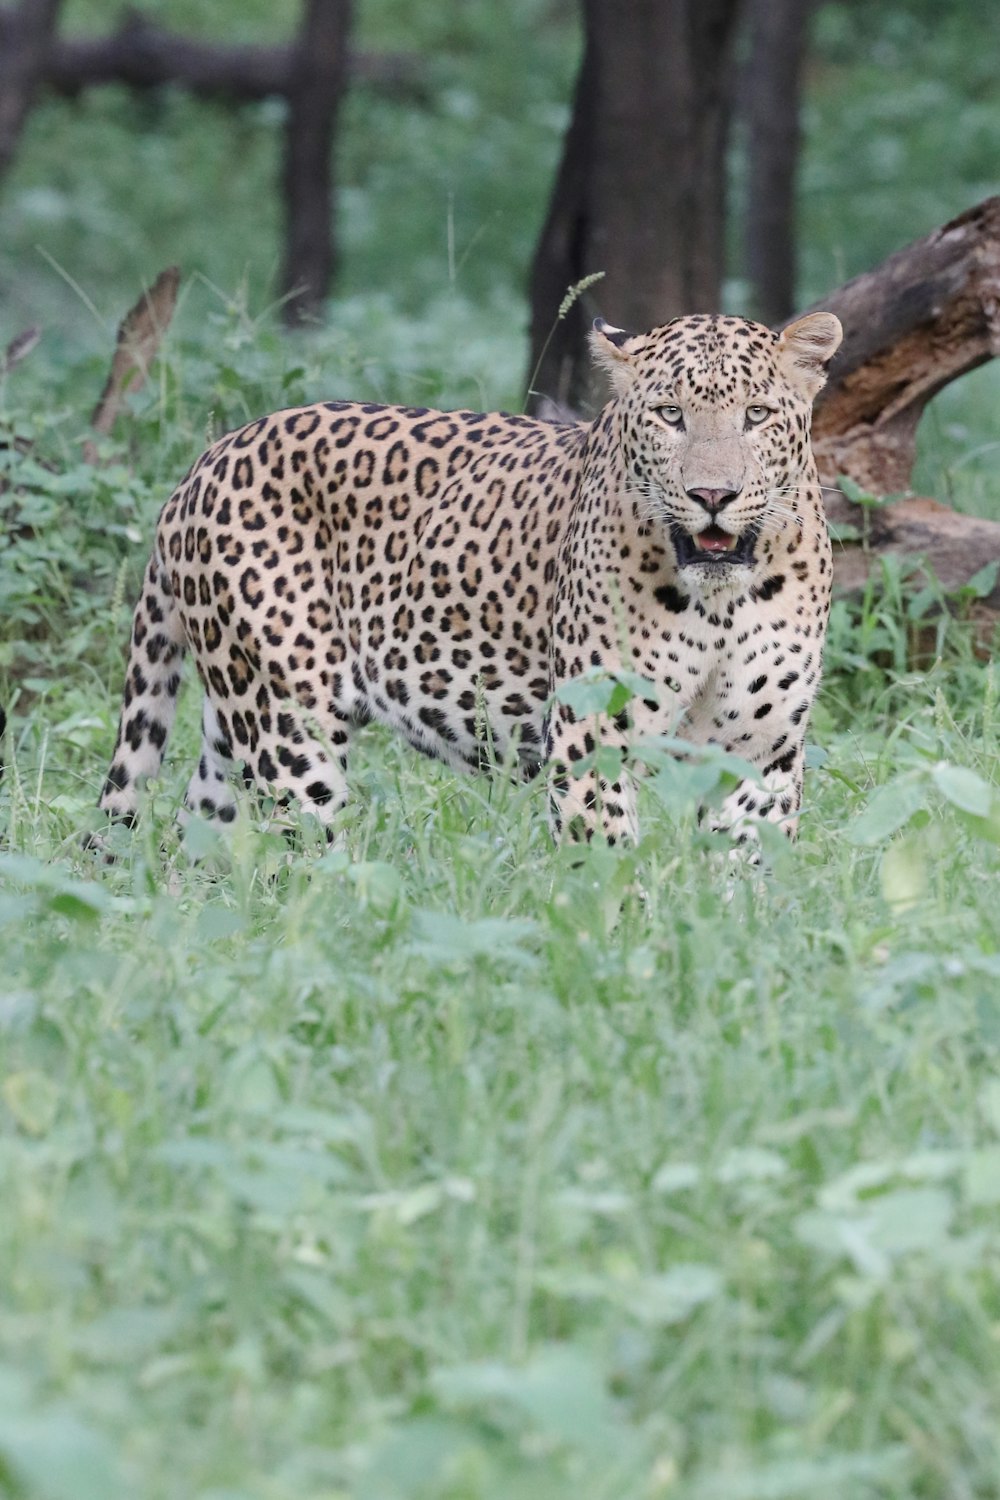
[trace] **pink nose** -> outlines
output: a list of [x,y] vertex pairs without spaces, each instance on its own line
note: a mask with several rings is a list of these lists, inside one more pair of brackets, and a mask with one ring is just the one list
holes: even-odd
[[741,489],[723,488],[691,488],[686,491],[689,496],[697,501],[713,516],[733,499],[741,493]]

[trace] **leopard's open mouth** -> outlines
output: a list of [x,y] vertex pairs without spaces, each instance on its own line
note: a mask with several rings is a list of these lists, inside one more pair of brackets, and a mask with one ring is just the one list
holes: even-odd
[[693,565],[716,566],[752,565],[754,559],[754,547],[758,533],[752,527],[738,535],[726,531],[712,522],[700,532],[693,534],[673,523],[670,528],[679,568]]

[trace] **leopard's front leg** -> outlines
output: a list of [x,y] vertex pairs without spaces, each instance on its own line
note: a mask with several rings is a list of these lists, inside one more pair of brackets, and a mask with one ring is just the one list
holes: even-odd
[[804,756],[804,740],[788,748],[780,759],[763,766],[760,781],[745,779],[727,796],[712,819],[712,827],[717,831],[728,833],[736,844],[757,843],[757,827],[762,822],[768,822],[781,828],[791,840],[796,838],[802,799]]
[[568,704],[557,702],[553,706],[548,735],[551,770],[550,818],[555,838],[589,842],[599,833],[609,845],[638,840],[635,783],[626,765],[627,737],[625,724],[607,715],[592,715],[578,720]]

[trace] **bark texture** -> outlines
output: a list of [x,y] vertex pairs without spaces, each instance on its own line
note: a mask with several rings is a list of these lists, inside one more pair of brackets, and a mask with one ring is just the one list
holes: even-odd
[[750,45],[741,80],[741,110],[746,128],[747,172],[745,223],[745,268],[750,283],[753,314],[768,325],[789,317],[795,306],[796,256],[795,185],[801,138],[800,119],[802,79],[813,0],[748,0],[747,21]]
[[822,474],[845,474],[876,496],[908,489],[914,460],[916,429],[927,402],[945,385],[1000,353],[1000,196],[981,203],[827,296],[817,305],[836,314],[844,325],[845,340],[833,363],[829,381],[816,404],[812,440]]
[[[724,250],[725,150],[729,128],[733,38],[742,0],[584,0],[585,48],[561,163],[534,261],[531,282],[531,369],[536,395],[578,405],[588,397],[590,380],[582,331],[597,306],[612,324],[641,330],[685,312],[714,310],[719,302]],[[557,314],[569,288],[598,271],[605,275],[592,297],[580,299],[561,321]]]
[[63,0],[24,0],[20,6],[0,11],[0,176],[4,173],[12,160],[24,125],[43,77],[45,64]]
[[[831,486],[844,474],[877,497],[910,489],[917,427],[926,404],[945,385],[1000,353],[1000,196],[981,203],[824,298],[821,305],[839,316],[846,334],[814,413],[813,444],[823,481]],[[1000,558],[1000,522],[966,516],[928,498],[912,498],[877,507],[867,514],[865,544],[849,543],[835,547],[835,576],[840,589],[859,589],[882,556],[893,555],[928,564],[946,591],[958,591],[985,565]],[[969,608],[981,640],[987,644],[1000,616],[1000,586]],[[825,499],[828,518],[838,525],[860,526],[862,510],[834,488]]]
[[289,91],[290,115],[286,130],[282,177],[286,230],[282,280],[286,320],[295,323],[315,318],[322,307],[334,269],[333,218],[333,143],[336,119],[347,75],[347,42],[351,21],[351,0],[307,0],[304,20],[295,51]]

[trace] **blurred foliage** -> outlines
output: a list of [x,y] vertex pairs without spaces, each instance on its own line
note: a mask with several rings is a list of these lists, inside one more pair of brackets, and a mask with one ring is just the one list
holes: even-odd
[[[573,0],[517,0],[499,12],[486,0],[446,0],[419,8],[398,0],[361,0],[357,8],[357,46],[416,53],[424,80],[423,98],[388,97],[360,84],[349,90],[337,148],[341,268],[330,310],[332,327],[379,325],[396,316],[428,324],[448,307],[453,323],[497,348],[498,368],[479,401],[517,407],[524,377],[524,286],[561,145],[581,42]],[[178,262],[189,280],[182,327],[192,339],[236,293],[260,316],[274,298],[280,254],[280,209],[275,188],[284,111],[279,100],[227,109],[166,90],[140,96],[104,88],[71,101],[47,100],[32,116],[22,149],[0,197],[0,339],[36,320],[46,333],[37,361],[58,374],[68,356],[104,354],[121,311],[165,263]],[[845,0],[819,6],[808,75],[801,183],[801,298],[803,305],[999,187],[1000,115],[993,75],[1000,44],[1000,11],[980,0],[942,9],[924,0],[876,6]],[[995,514],[1000,505],[993,414],[1000,401],[1000,375],[991,367],[944,391],[925,421],[915,485],[978,513]],[[300,7],[292,3],[164,0],[147,7],[157,22],[219,42],[284,42],[294,33]],[[68,0],[66,32],[100,33],[115,21],[102,0]],[[738,214],[734,211],[727,307],[740,311]],[[742,178],[738,144],[733,159],[735,211]],[[405,381],[386,395],[426,399]]]
[[[113,830],[114,865],[81,851],[114,733],[128,620],[158,505],[209,437],[255,412],[326,394],[488,405],[517,402],[524,356],[522,283],[558,148],[578,47],[573,6],[532,0],[424,6],[373,0],[359,7],[362,44],[424,51],[429,104],[352,96],[341,146],[344,270],[328,327],[288,339],[267,311],[277,251],[272,187],[281,113],[103,94],[39,109],[4,195],[0,279],[8,333],[40,317],[44,344],[0,384],[0,700],[11,710],[0,804],[0,1497],[17,1500],[701,1500],[988,1500],[1000,1471],[1000,906],[997,680],[929,577],[914,587],[892,561],[862,598],[834,606],[798,846],[766,840],[767,879],[734,881],[724,848],[698,822],[698,798],[725,790],[733,769],[719,757],[657,764],[642,792],[645,838],[639,850],[552,849],[542,785],[457,777],[374,731],[360,738],[334,849],[302,825],[294,849],[247,800],[228,839],[196,820],[181,841],[173,817],[198,744],[196,692],[185,697],[169,756],[135,832]],[[992,7],[825,5],[811,75],[804,204],[808,295],[987,192],[998,117],[984,81]],[[159,363],[93,468],[79,459],[118,320],[141,279],[177,258],[189,273],[183,302]],[[966,504],[996,505],[992,369],[944,393],[926,424],[925,469]],[[289,34],[293,6],[172,0],[154,12],[176,27],[243,40]],[[576,684],[605,712],[639,685],[624,678]],[[73,26],[104,28],[104,3],[69,0]],[[891,170],[876,140],[915,154]],[[911,669],[918,631],[928,668]]]

